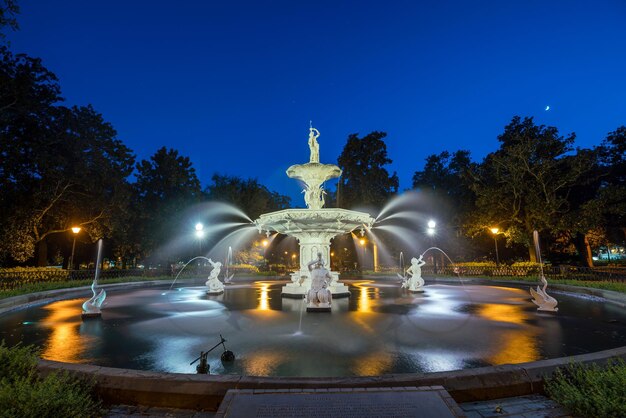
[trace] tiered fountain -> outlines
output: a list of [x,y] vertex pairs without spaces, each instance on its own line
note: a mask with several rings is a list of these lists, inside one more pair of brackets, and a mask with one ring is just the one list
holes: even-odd
[[[286,297],[303,297],[311,287],[311,277],[307,266],[320,252],[327,263],[330,258],[330,242],[336,236],[352,232],[356,229],[360,229],[362,233],[371,227],[375,220],[367,213],[337,208],[324,208],[324,195],[323,182],[338,177],[343,173],[338,166],[330,164],[320,164],[319,159],[319,144],[316,139],[320,136],[318,129],[311,127],[308,142],[310,150],[310,159],[308,163],[290,166],[286,172],[289,177],[299,180],[305,183],[304,196],[307,209],[288,209],[261,215],[255,222],[260,234],[264,231],[268,234],[274,232],[294,237],[298,240],[300,247],[299,270],[291,274],[291,282],[282,288],[282,295]],[[338,281],[339,273],[331,271],[332,280],[329,287],[333,297],[346,297],[350,295],[348,287]]]

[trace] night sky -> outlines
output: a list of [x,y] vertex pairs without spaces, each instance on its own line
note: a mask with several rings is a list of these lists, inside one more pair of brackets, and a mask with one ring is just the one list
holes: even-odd
[[19,32],[8,34],[12,50],[42,58],[45,66],[58,75],[67,106],[92,104],[117,129],[119,138],[137,153],[138,159],[149,158],[160,146],[170,147],[191,158],[204,187],[214,173],[256,178],[271,189],[297,198],[292,205],[303,206],[298,184],[283,173],[290,164],[307,162],[309,119],[320,132],[321,163],[335,163],[350,133],[388,132],[387,145],[392,164],[389,170],[399,172],[401,189],[410,188],[413,173],[423,167],[425,156],[447,150],[469,149],[477,162],[498,147],[497,136],[514,115],[534,116],[537,123],[556,126],[562,134],[576,133],[578,147],[597,146],[607,133],[626,123],[626,1],[605,1],[345,1],[113,1],[22,1]]

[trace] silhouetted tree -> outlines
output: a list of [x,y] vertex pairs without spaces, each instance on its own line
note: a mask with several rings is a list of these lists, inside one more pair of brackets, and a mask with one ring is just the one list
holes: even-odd
[[186,227],[184,212],[188,207],[202,200],[201,186],[189,157],[180,156],[177,150],[162,147],[148,160],[143,160],[135,166],[137,170],[136,181],[134,186],[136,194],[134,198],[135,215],[132,223],[137,229],[132,235],[137,236],[144,254],[148,255],[161,245],[170,241],[181,229]]
[[56,105],[61,99],[57,78],[42,66],[40,61],[23,55],[14,56],[5,48],[0,48],[0,172],[0,252],[19,262],[25,262],[33,256],[37,246],[37,265],[47,264],[47,239],[51,234],[67,232],[72,225],[80,225],[94,240],[111,232],[113,220],[127,189],[126,178],[132,170],[134,158],[129,150],[117,139],[115,130],[90,106],[69,108]]
[[5,39],[4,28],[8,28],[12,30],[18,30],[18,25],[16,16],[19,12],[19,7],[16,0],[2,0],[0,3],[0,40]]
[[349,135],[347,142],[338,160],[338,165],[344,171],[339,179],[337,187],[337,207],[350,208],[357,206],[372,206],[379,209],[398,191],[399,181],[396,172],[390,175],[385,166],[392,163],[392,159],[388,158],[386,145],[383,140],[387,133],[374,131],[360,139],[357,134]]
[[572,155],[575,134],[565,137],[559,136],[557,128],[535,125],[532,118],[524,118],[514,117],[511,123],[505,127],[504,133],[499,136],[500,149],[488,155],[473,173],[472,188],[477,197],[475,210],[469,225],[473,234],[482,233],[488,226],[499,225],[509,241],[527,245],[531,260],[536,261],[532,243],[532,230],[554,231],[558,229],[560,219],[570,211],[569,195],[575,187],[586,182],[586,177],[593,169],[593,158],[592,153],[579,150]]

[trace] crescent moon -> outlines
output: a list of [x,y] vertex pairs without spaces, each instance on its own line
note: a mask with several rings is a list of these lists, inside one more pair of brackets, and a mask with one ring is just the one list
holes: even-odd
[[549,111],[550,110],[550,106],[549,105],[545,107],[545,111]]

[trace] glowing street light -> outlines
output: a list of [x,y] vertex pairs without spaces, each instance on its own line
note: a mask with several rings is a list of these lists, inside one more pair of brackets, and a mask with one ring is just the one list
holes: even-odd
[[498,267],[499,263],[499,258],[497,240],[497,236],[499,232],[499,228],[495,227],[489,229],[493,233],[494,237],[495,248],[496,260],[496,264]]
[[74,235],[71,255],[69,263],[69,270],[72,270],[74,257],[75,247],[76,238],[77,234],[81,231],[81,227],[76,226],[71,228],[72,231]]
[[195,233],[196,237],[201,238],[203,238],[205,233],[204,230],[204,225],[201,223],[197,223],[195,226]]
[[427,232],[427,234],[431,236],[435,235],[435,231],[436,223],[433,219],[429,220],[427,224],[428,228],[426,232]]

